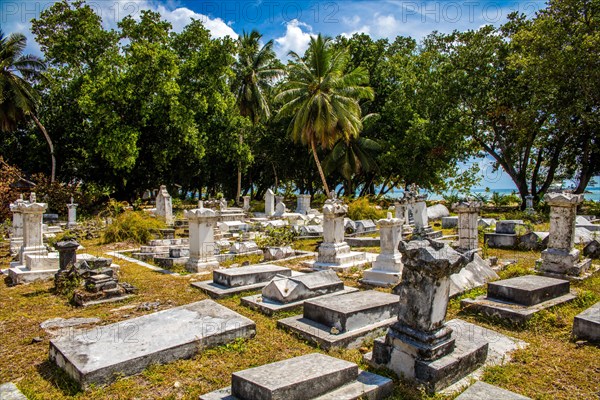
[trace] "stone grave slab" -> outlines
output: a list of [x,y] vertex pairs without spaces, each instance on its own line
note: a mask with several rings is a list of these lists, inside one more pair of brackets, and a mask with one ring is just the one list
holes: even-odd
[[477,254],[475,254],[472,262],[470,262],[459,272],[450,276],[450,289],[449,296],[452,297],[456,296],[474,288],[484,286],[487,282],[499,279],[498,274],[493,270],[488,261],[484,260]]
[[484,382],[477,381],[455,399],[456,400],[526,400],[530,400],[530,398],[515,393]]
[[600,342],[600,301],[594,305],[576,316],[574,317],[573,332],[573,336],[579,339],[594,342]]
[[475,299],[461,299],[461,308],[470,311],[483,313],[490,316],[505,318],[517,323],[521,323],[527,321],[536,313],[542,310],[571,301],[577,297],[570,292],[570,281],[534,275],[528,275],[495,282],[488,284],[488,296],[480,296]]
[[260,289],[267,285],[270,280],[279,275],[291,277],[294,273],[291,269],[270,264],[257,264],[243,267],[213,270],[213,280],[198,282],[193,282],[192,286],[200,289],[208,294],[212,297],[217,299],[229,296],[246,291],[251,291]]
[[241,299],[242,304],[271,316],[275,312],[292,310],[301,307],[307,299],[313,299],[322,298],[326,296],[351,293],[359,290],[357,288],[349,287],[345,287],[343,283],[338,277],[336,273],[330,270],[327,270],[294,277],[276,277],[264,287],[260,295],[248,296]]
[[233,373],[231,387],[215,391],[201,396],[199,400],[334,400],[346,400],[364,398],[375,400],[382,399],[389,395],[394,386],[392,380],[374,374],[359,370],[356,364],[321,354],[314,353]]
[[352,348],[359,347],[364,339],[368,337],[376,337],[384,332],[387,327],[396,321],[399,307],[399,296],[370,290],[304,301],[304,316],[295,316],[278,320],[278,326],[296,333],[301,337],[326,349],[333,347],[347,347]]
[[3,384],[0,384],[0,400],[27,400],[27,397],[21,393],[17,386],[12,383],[7,383]]
[[379,247],[381,242],[379,237],[346,237],[344,240],[349,246],[354,247]]
[[88,330],[77,330],[67,336],[50,340],[50,360],[63,370],[84,388],[92,384],[106,384],[114,380],[119,376],[127,376],[139,373],[152,364],[163,364],[192,357],[203,347],[212,347],[228,343],[238,338],[249,338],[254,336],[256,329],[254,322],[211,300],[205,300],[198,302],[154,313],[117,323]]

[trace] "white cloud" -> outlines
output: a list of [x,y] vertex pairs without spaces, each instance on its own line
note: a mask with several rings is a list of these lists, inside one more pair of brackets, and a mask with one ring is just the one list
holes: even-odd
[[354,35],[355,34],[359,34],[363,33],[369,35],[370,35],[371,31],[371,27],[367,25],[364,25],[359,28],[351,31],[349,32],[343,32],[342,31],[341,36],[348,38]]
[[315,37],[316,35],[302,30],[303,27],[309,31],[313,30],[310,26],[295,19],[294,19],[286,23],[286,31],[284,36],[275,39],[276,46],[275,47],[276,52],[280,58],[286,58],[289,52],[293,51],[299,54],[303,54],[308,47],[311,36]]
[[239,36],[229,25],[219,18],[215,18],[213,19],[205,15],[197,13],[185,7],[178,8],[171,10],[161,5],[157,9],[157,10],[165,20],[169,21],[173,26],[174,31],[180,32],[190,23],[192,19],[200,20],[203,24],[210,32],[212,37],[221,38],[229,36],[235,39]]
[[400,30],[401,23],[396,18],[393,14],[383,15],[376,13],[374,17],[374,25],[375,33],[380,37],[388,37],[392,38],[396,36]]

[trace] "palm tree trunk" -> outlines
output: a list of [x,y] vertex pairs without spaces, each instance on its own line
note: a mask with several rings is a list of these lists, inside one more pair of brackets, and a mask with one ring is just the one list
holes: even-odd
[[[235,202],[239,205],[240,201],[241,193],[242,171],[241,173],[242,167],[241,161],[238,162],[237,184],[237,190]],[[239,137],[239,141],[240,147],[240,149],[243,143],[243,134],[240,133]]]
[[51,160],[51,182],[55,182],[55,176],[56,162],[54,152],[54,147],[52,141],[47,132],[45,128],[34,114],[31,114],[32,118],[36,124],[43,134],[48,144],[50,150]]
[[326,195],[329,199],[330,193],[320,162],[318,158],[317,153],[316,145],[314,139],[312,139],[311,142],[312,154],[313,152],[314,159],[318,169],[319,174],[322,180],[323,186],[325,190]]

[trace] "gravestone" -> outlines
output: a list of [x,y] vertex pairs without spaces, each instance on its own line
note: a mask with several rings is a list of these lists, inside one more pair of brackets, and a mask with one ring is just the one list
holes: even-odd
[[274,216],[273,215],[275,211],[275,196],[272,190],[268,189],[266,192],[265,197],[265,215],[268,217]]
[[317,353],[313,353],[233,373],[231,380],[232,386],[199,396],[201,400],[327,400],[348,400],[363,399],[378,400],[386,398],[393,391],[393,381],[375,374],[359,370],[356,364]]
[[600,342],[600,302],[596,303],[596,304],[579,314],[574,318],[573,331],[573,336],[580,340],[586,340],[592,342]]
[[532,400],[529,398],[504,389],[483,382],[477,381],[454,400]]
[[156,197],[155,201],[156,205],[156,214],[164,219],[167,225],[173,225],[172,199],[170,194],[169,194],[165,185],[161,185]]
[[516,228],[524,224],[522,220],[502,220],[496,222],[495,233],[484,233],[484,243],[491,248],[515,248],[519,243],[519,236],[517,233]]
[[283,204],[283,197],[277,196],[276,199],[277,202],[275,208],[275,212],[274,212],[273,216],[278,217],[282,217],[286,212],[286,207],[284,202]]
[[400,280],[402,269],[402,256],[398,249],[398,245],[402,239],[402,235],[403,219],[391,218],[391,213],[388,213],[388,218],[379,220],[378,222],[380,229],[380,243],[381,251],[372,265],[371,269],[365,270],[363,277],[362,282],[370,285],[386,287],[395,286]]
[[400,243],[404,266],[401,283],[398,288],[400,302],[397,322],[390,327],[384,340],[374,342],[372,361],[375,365],[386,366],[400,376],[423,384],[430,393],[440,390],[463,378],[484,363],[488,353],[488,343],[476,342],[454,335],[451,327],[445,322],[450,284],[450,275],[458,272],[467,263],[468,259],[445,244],[428,239]]
[[250,203],[251,197],[249,196],[243,196],[243,209],[246,213],[247,212],[250,210]]
[[584,277],[591,264],[591,259],[585,259],[580,262],[580,251],[574,247],[575,239],[575,223],[577,207],[583,200],[583,195],[575,195],[567,193],[549,193],[544,196],[545,201],[550,207],[550,229],[547,248],[542,253],[541,258],[536,265],[536,269],[541,273],[545,275],[561,278],[578,277]]
[[458,234],[459,238],[458,247],[459,251],[469,251],[479,249],[478,240],[479,237],[478,232],[478,214],[481,206],[480,202],[466,200],[453,205],[454,210],[458,213]]
[[530,194],[528,194],[525,198],[526,205],[525,212],[529,214],[533,214],[535,213],[534,206],[534,196]]
[[404,194],[402,202],[405,206],[405,223],[410,224],[411,217],[414,224],[412,235],[412,240],[417,240],[427,238],[438,238],[442,236],[442,232],[433,230],[429,223],[426,201],[427,195],[420,195],[418,185],[412,184]]
[[85,389],[92,384],[107,384],[122,376],[130,376],[141,372],[152,364],[165,364],[177,360],[191,358],[203,348],[217,346],[229,343],[239,338],[250,338],[255,335],[256,327],[253,321],[211,300],[204,300],[198,302],[91,329],[87,330],[74,330],[69,334],[51,340],[49,359]]
[[189,258],[186,264],[186,269],[191,272],[198,272],[209,271],[218,268],[219,264],[215,256],[215,251],[216,247],[214,237],[214,228],[218,218],[216,212],[210,209],[202,208],[201,209],[185,210],[184,213],[185,218],[189,220]]
[[10,240],[10,252],[13,256],[18,254],[21,247],[23,243],[23,216],[19,204],[24,203],[23,197],[21,194],[19,198],[14,203],[10,203],[9,207],[12,214],[12,222]]
[[310,213],[311,207],[310,203],[311,201],[311,195],[309,194],[299,194],[297,197],[297,202],[296,213],[302,214],[305,215]]
[[73,197],[71,197],[71,201],[70,204],[67,204],[68,214],[67,228],[71,228],[77,225],[76,210],[78,206],[79,205],[73,202]]

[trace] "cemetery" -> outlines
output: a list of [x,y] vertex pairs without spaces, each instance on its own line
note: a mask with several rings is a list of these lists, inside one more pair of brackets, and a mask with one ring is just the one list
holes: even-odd
[[[598,142],[600,23],[597,0],[549,0],[526,12],[500,7],[503,16],[490,20],[491,0],[467,5],[456,3],[460,16],[451,23],[447,4],[399,6],[395,2],[284,3],[267,19],[258,1],[256,21],[203,2],[123,2],[52,1],[41,7],[19,0],[0,7],[3,18],[0,38],[0,400],[42,399],[351,400],[597,399],[600,395],[600,156]],[[291,5],[300,15],[289,19]]]

